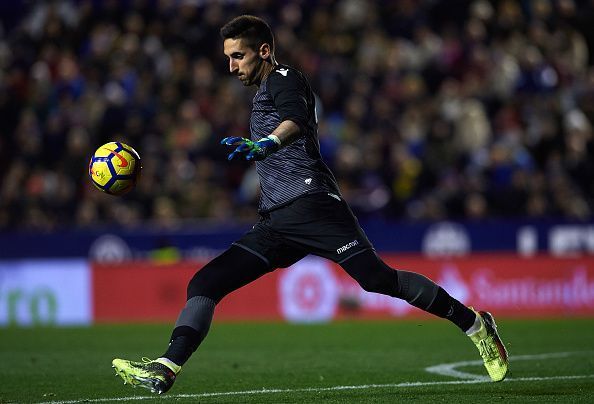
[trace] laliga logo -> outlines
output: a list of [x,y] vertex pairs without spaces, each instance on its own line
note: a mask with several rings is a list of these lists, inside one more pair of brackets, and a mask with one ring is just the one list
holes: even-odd
[[105,173],[103,172],[91,169],[90,170],[92,175],[98,177],[102,179],[105,177]]
[[448,222],[439,222],[429,227],[423,239],[422,246],[423,251],[426,255],[431,257],[448,256],[462,256],[467,254],[471,251],[470,239],[465,228],[459,224]]
[[89,257],[92,261],[99,262],[123,262],[132,258],[132,252],[125,240],[116,235],[106,234],[97,238],[90,247],[89,252]]
[[286,319],[292,322],[304,322],[306,323],[331,321],[337,309],[339,292],[337,283],[331,270],[325,261],[315,258],[305,258],[283,272],[279,284],[279,292],[281,303],[281,311]]

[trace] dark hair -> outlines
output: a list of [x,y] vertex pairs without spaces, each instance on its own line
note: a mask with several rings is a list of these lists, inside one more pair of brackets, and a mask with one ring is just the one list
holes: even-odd
[[274,39],[272,31],[269,25],[262,19],[258,17],[250,15],[242,15],[233,19],[227,23],[220,29],[220,33],[223,39],[243,39],[245,44],[256,51],[259,49],[262,44],[267,43],[270,45],[271,52],[274,52]]

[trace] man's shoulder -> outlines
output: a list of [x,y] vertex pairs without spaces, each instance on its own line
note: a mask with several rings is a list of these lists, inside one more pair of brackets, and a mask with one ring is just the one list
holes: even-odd
[[274,75],[278,75],[284,77],[289,77],[290,74],[299,76],[303,76],[303,74],[297,69],[291,66],[282,64],[278,64],[273,70],[271,74]]
[[304,75],[297,69],[287,65],[277,65],[272,71],[269,76],[267,81],[274,86],[282,86],[291,83],[306,81]]

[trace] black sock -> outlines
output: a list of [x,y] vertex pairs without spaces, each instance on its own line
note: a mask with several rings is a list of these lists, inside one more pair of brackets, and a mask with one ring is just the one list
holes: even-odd
[[430,306],[425,310],[437,316],[448,319],[460,328],[465,333],[474,323],[477,315],[470,309],[448,294],[443,288],[439,287],[436,297]]
[[184,364],[198,347],[208,333],[213,315],[216,302],[210,298],[205,296],[193,296],[187,301],[179,316],[171,337],[169,346],[163,357],[168,358],[176,364],[180,366]]
[[197,348],[202,340],[200,333],[188,326],[181,326],[174,329],[171,338],[170,343],[166,352],[162,356],[181,366],[186,362]]

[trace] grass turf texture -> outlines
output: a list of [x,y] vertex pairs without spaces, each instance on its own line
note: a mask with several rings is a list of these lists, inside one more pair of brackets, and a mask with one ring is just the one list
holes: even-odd
[[[139,402],[270,403],[420,402],[471,403],[479,402],[558,403],[594,402],[594,377],[564,380],[535,380],[469,384],[439,384],[403,387],[395,386],[331,390],[323,389],[338,386],[353,386],[410,382],[439,382],[460,380],[425,372],[425,367],[445,363],[479,359],[475,346],[453,326],[445,321],[418,321],[368,322],[343,322],[326,325],[293,325],[278,323],[215,323],[201,348],[186,365],[171,391],[162,397],[150,398]],[[147,390],[123,385],[110,367],[112,358],[120,357],[139,360],[141,356],[157,356],[163,352],[170,333],[170,325],[105,325],[86,328],[0,328],[0,403],[17,402],[37,402],[142,397],[152,396]],[[572,375],[594,375],[594,319],[560,320],[499,321],[500,332],[512,356],[511,379],[533,377],[542,378]],[[513,356],[557,352],[578,352],[562,358],[513,361]],[[264,389],[291,390],[269,393],[205,396],[204,393],[249,391]],[[482,366],[466,366],[458,369],[469,373],[486,374]]]

